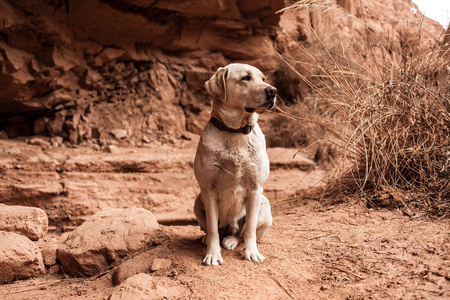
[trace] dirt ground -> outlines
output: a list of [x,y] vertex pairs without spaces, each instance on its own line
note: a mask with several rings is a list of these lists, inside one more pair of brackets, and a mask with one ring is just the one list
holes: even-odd
[[[433,221],[405,216],[401,211],[368,209],[358,202],[342,204],[325,211],[316,210],[317,202],[308,199],[286,200],[286,195],[319,183],[326,173],[317,167],[307,173],[295,167],[281,167],[274,169],[266,185],[271,202],[274,219],[273,225],[258,247],[267,260],[260,263],[253,263],[243,260],[242,244],[234,251],[222,250],[224,265],[208,268],[200,264],[207,249],[200,244],[202,233],[197,225],[161,226],[167,237],[151,251],[149,258],[166,258],[172,261],[171,267],[150,274],[156,278],[164,278],[182,286],[185,292],[182,299],[450,299],[450,219]],[[52,275],[0,285],[0,299],[107,299],[114,289],[111,270],[101,275],[90,278],[73,278],[65,274]],[[165,177],[170,178],[171,172],[175,178],[180,178],[180,173],[184,174],[185,181],[172,180],[171,190],[188,189],[186,182],[193,180],[193,170],[175,160],[173,161],[183,167],[173,168],[163,165]],[[189,150],[177,155],[179,159],[194,159],[190,156],[195,150],[195,142],[183,145]],[[196,181],[191,181],[189,188],[195,193]],[[50,157],[53,150],[47,150],[43,152]],[[182,201],[194,202],[194,197]],[[108,180],[113,181],[118,178],[110,176]],[[163,176],[155,173],[151,176]],[[164,217],[164,211],[159,215]],[[75,157],[72,151],[71,158]]]

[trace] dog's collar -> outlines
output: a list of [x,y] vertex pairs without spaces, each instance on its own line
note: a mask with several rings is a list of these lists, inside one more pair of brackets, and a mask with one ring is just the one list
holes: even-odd
[[230,128],[228,127],[222,122],[216,118],[214,117],[213,116],[210,120],[213,125],[218,129],[226,132],[233,133],[239,133],[247,135],[248,134],[252,131],[253,127],[252,125],[247,125],[241,128],[237,129]]

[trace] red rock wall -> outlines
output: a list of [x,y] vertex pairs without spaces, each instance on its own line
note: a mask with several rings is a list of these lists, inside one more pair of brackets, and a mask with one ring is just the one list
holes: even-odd
[[[301,98],[306,89],[299,80],[291,77],[276,57],[271,44],[288,53],[296,47],[286,36],[293,37],[296,42],[308,44],[311,40],[310,24],[319,33],[350,38],[354,31],[349,22],[344,22],[335,16],[304,10],[274,14],[290,2],[281,0],[207,0],[203,1],[123,0],[33,0],[15,1],[0,0],[0,134],[12,138],[25,135],[60,136],[74,144],[95,138],[105,143],[146,140],[167,135],[178,136],[185,130],[198,133],[208,117],[210,101],[203,89],[203,84],[218,67],[236,61],[253,64],[269,75],[285,98]],[[357,0],[337,0],[338,4],[358,17],[369,14],[374,27],[391,26],[397,34],[406,21],[415,18],[410,16],[410,1],[364,1],[361,9]],[[359,31],[359,39],[365,34]]]

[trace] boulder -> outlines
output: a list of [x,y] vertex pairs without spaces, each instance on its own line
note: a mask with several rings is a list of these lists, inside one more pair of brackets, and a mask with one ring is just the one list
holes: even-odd
[[154,237],[156,230],[160,227],[154,216],[150,211],[140,208],[115,209],[111,208],[106,208],[87,219],[83,224],[70,233],[64,245],[58,249],[58,258],[65,270],[75,276],[92,276],[101,272],[108,268],[111,264],[135,252],[141,248]]
[[140,273],[129,278],[124,282],[115,288],[109,300],[130,299],[175,299],[184,298],[187,294],[187,289],[166,277],[153,277],[144,273]]
[[42,256],[36,245],[31,240],[24,236],[12,232],[0,231],[0,279],[0,284],[7,283],[19,279],[25,279],[44,274],[45,268],[43,263]]
[[48,218],[46,213],[41,209],[35,207],[15,206],[8,206],[0,203],[0,230],[4,231],[13,232],[23,235],[34,241],[36,241],[45,236],[48,230]]

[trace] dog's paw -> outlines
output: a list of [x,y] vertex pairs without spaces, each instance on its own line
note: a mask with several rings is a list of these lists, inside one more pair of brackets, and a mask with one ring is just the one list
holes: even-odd
[[241,240],[240,238],[232,235],[225,237],[222,242],[222,246],[226,249],[233,250],[237,247]]
[[223,260],[221,255],[220,252],[216,252],[218,253],[208,253],[203,260],[203,262],[202,264],[206,266],[213,266],[221,264],[223,264]]
[[247,260],[254,262],[260,262],[264,261],[265,258],[264,257],[257,249],[255,249],[252,251],[246,249],[244,252],[244,259]]

